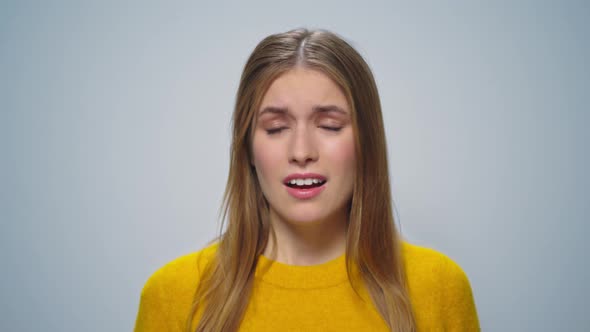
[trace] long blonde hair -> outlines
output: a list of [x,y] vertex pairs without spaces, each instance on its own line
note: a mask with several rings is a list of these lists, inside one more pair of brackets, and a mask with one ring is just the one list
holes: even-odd
[[[195,296],[193,308],[187,323],[187,330],[191,331],[197,311],[202,311],[195,331],[237,331],[247,307],[252,288],[257,261],[268,243],[272,229],[268,217],[268,205],[262,193],[255,171],[251,166],[251,138],[256,112],[270,83],[281,74],[297,66],[321,71],[335,81],[345,93],[352,111],[352,121],[355,135],[356,173],[349,215],[346,245],[346,264],[350,282],[357,291],[352,276],[353,266],[357,267],[360,277],[381,317],[392,331],[416,331],[414,317],[406,283],[406,278],[401,252],[401,240],[395,226],[392,211],[385,135],[378,92],[371,70],[360,54],[337,34],[324,30],[297,29],[268,36],[259,43],[248,59],[242,74],[232,121],[233,126],[229,175],[224,196],[223,215],[216,254],[202,274]],[[227,229],[223,232],[223,224],[227,219]]]

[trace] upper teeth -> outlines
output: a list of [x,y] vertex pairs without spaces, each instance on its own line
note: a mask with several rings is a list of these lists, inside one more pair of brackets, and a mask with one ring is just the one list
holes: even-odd
[[290,184],[295,185],[301,186],[304,185],[309,185],[316,184],[322,182],[321,180],[313,178],[309,178],[305,179],[291,179],[289,182]]

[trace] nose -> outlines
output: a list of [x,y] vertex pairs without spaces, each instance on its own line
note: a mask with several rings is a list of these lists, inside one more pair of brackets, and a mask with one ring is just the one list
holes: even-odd
[[295,128],[292,135],[289,150],[289,159],[290,163],[294,163],[303,166],[318,159],[318,152],[317,145],[314,138],[312,133],[308,132],[305,126],[301,126]]

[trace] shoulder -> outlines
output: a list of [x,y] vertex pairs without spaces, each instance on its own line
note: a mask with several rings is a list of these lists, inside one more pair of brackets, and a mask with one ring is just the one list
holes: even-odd
[[479,325],[471,285],[465,272],[456,262],[446,255],[433,249],[419,246],[404,242],[402,246],[402,251],[406,272],[409,290],[418,320],[423,324],[430,319],[433,326],[444,326],[446,330],[457,331],[479,331]]
[[135,331],[160,331],[171,330],[176,323],[181,327],[191,307],[194,293],[200,279],[200,272],[214,256],[217,246],[216,242],[196,252],[181,256],[167,263],[158,269],[149,277],[142,290],[138,312],[136,320]]
[[416,277],[426,275],[424,274],[431,275],[434,273],[439,277],[455,279],[466,279],[466,275],[462,268],[456,262],[446,255],[433,249],[412,244],[404,241],[402,245],[402,253],[404,262],[408,275],[412,274]]
[[469,288],[469,282],[466,274],[459,264],[446,255],[440,252],[430,248],[418,246],[407,242],[403,242],[402,251],[407,276],[410,287],[419,285],[425,287],[430,285],[440,291],[447,291],[451,290],[464,292],[465,288]]
[[205,267],[214,257],[218,243],[212,243],[197,251],[180,256],[170,261],[159,268],[150,276],[144,286],[142,293],[148,293],[157,291],[162,292],[166,292],[175,289],[184,289],[194,288],[199,279],[200,273]]

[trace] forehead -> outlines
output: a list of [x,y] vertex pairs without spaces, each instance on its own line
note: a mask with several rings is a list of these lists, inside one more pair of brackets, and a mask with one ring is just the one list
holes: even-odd
[[295,68],[281,75],[272,82],[265,94],[260,105],[258,112],[270,107],[283,108],[288,109],[292,112],[299,112],[312,111],[320,105],[333,105],[343,110],[348,113],[350,111],[346,97],[341,88],[329,77],[325,74],[319,71],[305,68]]

